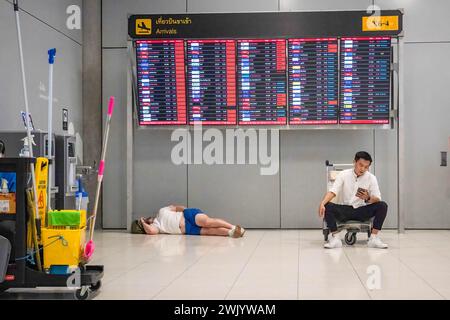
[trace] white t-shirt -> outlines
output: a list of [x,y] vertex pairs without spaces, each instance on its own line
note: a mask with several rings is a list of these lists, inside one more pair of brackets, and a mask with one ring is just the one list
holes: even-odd
[[162,207],[159,211],[152,224],[159,229],[160,233],[175,234],[182,234],[180,227],[180,222],[183,212],[179,212],[173,211],[168,207]]
[[365,201],[361,199],[356,196],[357,190],[358,188],[362,188],[367,189],[370,196],[375,196],[381,200],[381,195],[376,177],[371,173],[367,171],[361,176],[357,177],[355,173],[353,167],[352,169],[342,170],[337,176],[333,186],[328,190],[336,195],[341,194],[342,204],[346,205],[350,205],[356,208],[366,205]]

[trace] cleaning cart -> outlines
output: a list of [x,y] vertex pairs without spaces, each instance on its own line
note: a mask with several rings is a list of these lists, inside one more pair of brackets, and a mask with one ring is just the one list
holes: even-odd
[[30,183],[30,167],[34,165],[36,160],[32,158],[0,158],[0,172],[7,172],[15,174],[16,189],[14,210],[0,213],[0,221],[11,221],[15,226],[15,231],[10,241],[12,245],[10,259],[4,280],[0,285],[0,292],[12,288],[61,287],[76,288],[75,298],[81,300],[87,299],[90,293],[99,289],[104,272],[104,267],[100,265],[87,265],[83,260],[83,253],[86,236],[86,214],[83,210],[81,215],[76,215],[74,211],[67,211],[63,214],[49,214],[46,220],[46,226],[41,227],[41,241],[40,250],[42,259],[42,271],[39,271],[35,262],[36,255],[27,252],[27,210],[26,191]]
[[[347,231],[344,238],[346,244],[351,245],[355,244],[357,239],[357,233],[367,233],[369,238],[371,234],[372,224],[372,219],[365,221],[350,220],[345,222],[337,221],[338,231],[345,230]],[[326,177],[327,191],[329,191],[333,184],[338,174],[343,170],[353,168],[353,164],[333,164],[328,160],[325,161],[326,171]],[[323,229],[324,240],[328,242],[328,237],[330,232],[324,218],[322,230]],[[339,193],[332,201],[338,204],[342,203]]]
[[[16,23],[22,85],[25,108],[25,114],[28,148],[24,148],[23,158],[0,158],[0,173],[13,183],[14,192],[5,184],[6,192],[2,190],[4,200],[0,201],[0,221],[7,226],[8,240],[12,247],[6,273],[0,284],[0,291],[12,288],[59,287],[76,287],[75,298],[80,299],[87,299],[90,291],[94,291],[100,288],[103,275],[103,266],[91,266],[87,264],[93,253],[93,230],[89,230],[89,254],[86,256],[86,211],[47,211],[46,199],[50,207],[50,189],[52,184],[48,182],[48,166],[52,165],[47,159],[33,158],[32,137],[32,129],[28,99],[18,0],[13,0],[13,6]],[[57,49],[53,48],[48,51],[49,61],[49,94],[48,98],[49,120],[48,137],[52,137],[53,66]],[[52,144],[48,143],[48,158],[52,157]],[[109,115],[110,120],[112,110]]]

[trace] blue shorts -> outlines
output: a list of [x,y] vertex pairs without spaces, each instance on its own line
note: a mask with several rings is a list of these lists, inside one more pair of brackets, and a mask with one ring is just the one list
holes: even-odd
[[203,211],[197,208],[187,208],[183,210],[183,212],[185,220],[185,233],[188,235],[200,235],[200,229],[201,229],[195,222],[195,218],[197,214],[202,213],[203,213]]

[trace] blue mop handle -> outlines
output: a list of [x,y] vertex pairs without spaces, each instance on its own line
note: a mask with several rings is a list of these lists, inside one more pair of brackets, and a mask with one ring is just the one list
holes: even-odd
[[49,64],[54,64],[55,57],[56,53],[56,49],[54,48],[48,50],[48,56],[49,56],[48,58]]

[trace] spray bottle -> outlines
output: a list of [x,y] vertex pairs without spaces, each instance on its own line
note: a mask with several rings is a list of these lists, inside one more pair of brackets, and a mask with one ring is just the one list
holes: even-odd
[[83,210],[87,212],[88,208],[89,198],[88,199],[88,194],[83,187],[81,174],[80,176],[79,174],[77,179],[78,185],[78,190],[75,195],[76,195],[76,207],[75,205],[76,210]]
[[[20,140],[23,141],[24,145],[20,152],[19,156],[22,157],[29,157],[31,156],[30,149],[30,144],[27,136],[24,138]],[[34,147],[36,145],[34,141],[34,135],[31,135],[31,143]]]
[[0,193],[6,194],[9,193],[8,182],[6,179],[0,178]]

